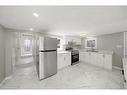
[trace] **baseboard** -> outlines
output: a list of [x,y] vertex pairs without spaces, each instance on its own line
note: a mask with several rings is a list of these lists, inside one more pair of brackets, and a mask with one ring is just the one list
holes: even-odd
[[122,70],[122,68],[115,66],[113,66],[113,68],[118,70]]
[[0,88],[5,82],[5,81],[12,78],[12,76],[8,76],[7,78],[6,76],[0,84]]

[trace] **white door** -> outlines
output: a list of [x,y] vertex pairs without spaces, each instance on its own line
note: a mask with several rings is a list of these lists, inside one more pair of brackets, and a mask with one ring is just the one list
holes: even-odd
[[86,63],[90,63],[90,54],[91,53],[87,52],[85,54],[85,61]]
[[96,65],[97,63],[97,53],[91,53],[91,64]]
[[80,52],[79,55],[79,61],[84,62],[85,62],[85,53],[84,52]]
[[71,65],[71,54],[69,53],[65,54],[64,53],[64,58],[65,66],[67,66]]
[[60,69],[64,67],[64,61],[63,56],[64,58],[63,54],[59,53],[58,55],[57,53],[57,68]]

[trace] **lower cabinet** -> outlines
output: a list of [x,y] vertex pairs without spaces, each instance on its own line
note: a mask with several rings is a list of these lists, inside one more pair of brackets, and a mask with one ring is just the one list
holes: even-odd
[[92,52],[80,52],[79,54],[79,58],[81,62],[92,64],[97,66],[111,70],[112,70],[112,54],[107,54]]
[[112,55],[108,54],[105,54],[104,59],[104,68],[106,68],[112,70]]
[[87,60],[86,56],[87,58],[86,54],[87,56],[86,52],[80,52],[79,55],[79,60],[82,62],[86,62],[86,58]]
[[97,54],[98,56],[97,60],[96,58],[97,62],[97,65],[100,67],[105,67],[103,66],[104,64],[104,54]]
[[71,65],[71,53],[60,53],[58,54],[57,55],[57,68],[60,69],[65,67]]

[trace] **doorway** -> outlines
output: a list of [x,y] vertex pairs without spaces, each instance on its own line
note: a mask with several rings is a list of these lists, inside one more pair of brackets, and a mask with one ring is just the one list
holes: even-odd
[[30,67],[34,65],[35,65],[35,58],[36,56],[35,57],[36,53],[35,55],[36,49],[36,38],[35,40],[36,36],[36,35],[32,33],[26,33],[28,32],[22,33],[18,32],[17,34],[16,32],[15,47],[15,69],[20,69]]

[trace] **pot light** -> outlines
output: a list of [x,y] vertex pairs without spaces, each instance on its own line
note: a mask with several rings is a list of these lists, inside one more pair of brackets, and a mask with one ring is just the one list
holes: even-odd
[[33,16],[38,17],[39,17],[39,14],[35,13],[33,13]]
[[28,29],[31,31],[33,31],[33,28]]

